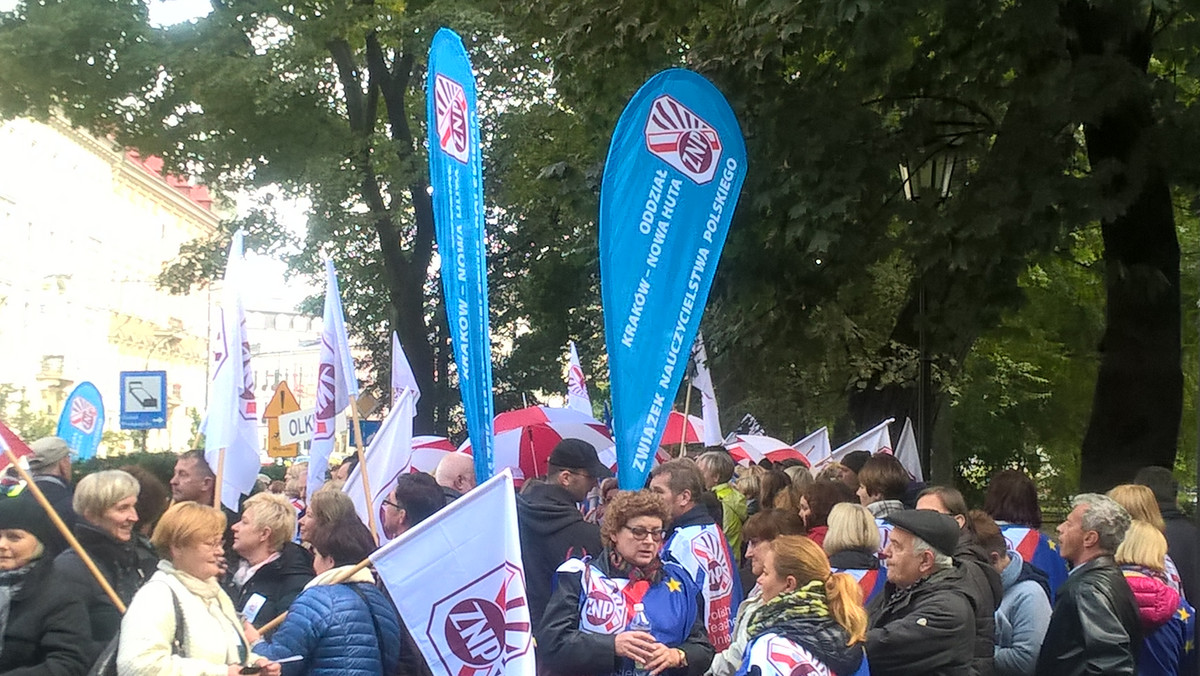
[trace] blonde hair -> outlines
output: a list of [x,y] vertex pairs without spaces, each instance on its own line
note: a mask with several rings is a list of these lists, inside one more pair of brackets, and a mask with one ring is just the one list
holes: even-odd
[[125,471],[117,470],[103,470],[83,477],[76,486],[72,503],[75,512],[89,521],[102,517],[106,511],[125,499],[138,496],[140,492],[140,485],[135,477]]
[[741,493],[747,498],[758,498],[761,486],[761,477],[765,471],[761,466],[754,465],[740,469],[732,483],[733,487]]
[[296,532],[296,510],[284,496],[264,492],[253,495],[243,503],[243,518],[253,508],[252,526],[259,529],[266,528],[270,530],[270,536],[269,545],[272,551],[280,551]]
[[1113,487],[1106,495],[1126,509],[1132,519],[1146,522],[1165,534],[1165,523],[1153,492],[1149,487],[1135,484],[1124,484]]
[[869,510],[860,504],[842,502],[833,506],[827,519],[828,528],[823,544],[824,551],[831,555],[840,551],[859,550],[874,553],[880,549],[881,541],[878,527]]
[[782,535],[769,543],[770,550],[774,555],[774,566],[778,577],[794,576],[798,588],[817,580],[824,584],[828,606],[834,620],[850,635],[848,646],[865,640],[868,618],[862,603],[862,591],[856,580],[847,573],[833,573],[828,560],[820,546],[805,536]]
[[[807,488],[814,483],[813,477],[808,468],[801,465],[796,465],[783,470],[791,479],[793,488],[797,495],[803,495]],[[797,509],[799,503],[797,498]]]
[[223,537],[226,525],[226,518],[222,511],[213,507],[190,501],[173,504],[163,515],[156,526],[151,542],[162,558],[171,559],[171,547],[187,547],[202,542]]
[[289,466],[285,473],[285,484],[284,493],[287,497],[294,498],[305,498],[309,462],[296,462]]
[[1133,565],[1144,566],[1160,572],[1165,572],[1165,559],[1168,549],[1168,545],[1164,535],[1151,524],[1145,521],[1135,519],[1131,523],[1123,541],[1118,547],[1115,554],[1115,562],[1120,565]]

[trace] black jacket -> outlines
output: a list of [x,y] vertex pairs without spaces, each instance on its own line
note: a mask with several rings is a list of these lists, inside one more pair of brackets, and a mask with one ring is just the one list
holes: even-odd
[[[45,475],[34,476],[34,481],[56,512],[73,533],[75,527],[81,520],[73,509],[73,488],[57,476]],[[46,555],[53,558],[70,547],[57,528],[51,527],[44,544],[46,551]],[[37,501],[31,490],[25,487],[20,494],[19,498],[33,501]]]
[[830,567],[834,569],[853,570],[877,570],[880,566],[879,558],[876,553],[859,550],[841,550],[829,556]]
[[[84,520],[75,526],[74,534],[123,603],[128,606],[136,592],[155,571],[158,559],[148,543],[136,535],[130,542],[120,542],[107,533]],[[92,644],[89,648],[89,656],[95,658],[120,629],[121,615],[79,556],[74,550],[67,550],[54,559],[53,566],[55,584],[60,584],[69,589],[72,595],[83,600],[88,611]]]
[[83,676],[91,666],[87,649],[91,642],[87,612],[83,600],[73,594],[67,586],[51,582],[53,562],[46,558],[29,573],[20,590],[12,599],[8,623],[3,638],[3,649],[0,653],[0,674],[7,676]]
[[957,565],[961,567],[968,584],[966,590],[972,603],[975,619],[975,633],[971,673],[975,676],[992,676],[994,672],[994,646],[995,624],[994,614],[1003,598],[1003,585],[998,573],[990,564],[989,556],[983,548],[974,542],[970,532],[963,530],[954,557]]
[[898,589],[891,583],[867,605],[870,621],[866,649],[872,676],[965,676],[971,673],[975,628],[975,613],[967,591],[968,584],[960,565],[952,569],[939,571],[906,589]]
[[289,541],[285,543],[279,557],[258,569],[240,589],[230,583],[227,590],[237,610],[241,612],[253,595],[258,594],[266,598],[251,623],[258,628],[287,610],[306,585],[314,576],[311,554],[302,547]]
[[1175,503],[1160,503],[1160,507],[1166,526],[1166,537],[1168,544],[1168,552],[1177,567],[1185,596],[1194,603],[1200,596],[1200,554],[1197,549],[1200,545],[1200,535],[1195,524],[1181,513]]
[[834,621],[832,617],[795,619],[778,624],[764,626],[758,634],[774,633],[804,647],[835,674],[849,676],[857,672],[864,658],[864,649],[862,643],[849,644],[850,638],[849,633]]
[[527,492],[517,496],[518,522],[528,602],[533,630],[537,632],[547,603],[550,597],[553,578],[556,570],[567,559],[598,555],[602,548],[599,527],[585,521],[573,497],[560,485],[542,484],[531,487]]
[[[582,589],[582,576],[578,574],[565,574],[559,579],[544,617],[544,624],[535,636],[541,649],[538,656],[544,668],[541,673],[579,675],[586,674],[609,674],[615,672],[621,660],[615,653],[615,635],[588,633],[580,630],[580,596]],[[698,676],[705,673],[712,662],[715,652],[708,639],[705,620],[703,596],[696,593],[697,611],[696,616],[686,641],[676,647],[684,651],[688,667],[663,671],[664,676]],[[607,552],[599,552],[589,563],[609,577],[622,577],[613,572]]]
[[1050,622],[1039,655],[1035,673],[1039,676],[1080,676],[1094,674],[1109,676],[1132,676],[1137,673],[1137,655],[1143,639],[1139,615],[1135,600],[1122,573],[1111,556],[1103,556],[1076,567],[1059,590]]

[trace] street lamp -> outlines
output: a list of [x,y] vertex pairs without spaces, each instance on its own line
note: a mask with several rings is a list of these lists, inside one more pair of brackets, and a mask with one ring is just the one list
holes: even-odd
[[[953,172],[959,160],[953,142],[948,142],[932,152],[924,153],[914,161],[904,160],[899,165],[899,172],[906,200],[916,202],[924,198],[933,197],[939,205],[950,195]],[[927,340],[925,273],[921,272],[918,301],[918,338],[919,360],[917,410],[917,431],[920,460],[925,477],[931,477],[932,415],[930,398],[932,390],[931,379],[931,360]]]

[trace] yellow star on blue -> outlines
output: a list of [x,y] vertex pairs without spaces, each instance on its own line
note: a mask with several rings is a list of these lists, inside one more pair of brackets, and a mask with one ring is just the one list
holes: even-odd
[[1192,652],[1194,649],[1194,640],[1188,640],[1185,644],[1184,651],[1188,653]]
[[673,578],[667,579],[666,586],[670,592],[682,592],[682,583],[678,580]]
[[1057,544],[1052,540],[1048,540],[1048,545],[1051,550],[1057,550]]
[[1189,619],[1190,613],[1184,608],[1179,608],[1177,612],[1178,612],[1178,616],[1181,620],[1185,621]]

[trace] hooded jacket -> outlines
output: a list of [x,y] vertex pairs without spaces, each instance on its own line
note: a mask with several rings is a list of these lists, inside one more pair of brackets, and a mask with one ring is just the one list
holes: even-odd
[[905,589],[899,589],[891,583],[868,606],[870,621],[866,649],[872,676],[964,676],[970,673],[975,633],[975,613],[967,591],[968,585],[960,566],[937,572]]
[[290,542],[285,542],[279,557],[261,566],[239,589],[233,584],[228,585],[227,590],[239,612],[245,611],[250,600],[257,595],[263,599],[257,611],[247,618],[254,626],[259,627],[269,622],[288,609],[309,581],[313,579],[312,555],[302,547]]
[[1039,676],[1083,676],[1087,674],[1104,674],[1108,676],[1133,676],[1137,671],[1137,655],[1142,642],[1141,624],[1133,594],[1112,557],[1105,555],[1077,566],[1060,589],[1038,660],[1035,673]]
[[1003,596],[1004,590],[999,574],[992,568],[988,554],[982,547],[975,543],[970,532],[963,529],[954,556],[957,565],[961,566],[967,585],[966,590],[971,600],[975,617],[975,634],[971,672],[975,676],[990,676],[994,675],[995,625],[995,613]]
[[[81,520],[74,528],[74,534],[124,604],[128,606],[137,591],[155,572],[158,559],[148,544],[136,535],[128,542],[121,542],[90,523]],[[88,646],[90,657],[96,657],[119,630],[123,618],[74,549],[68,549],[55,558],[53,565],[55,583],[64,585],[71,594],[84,600],[89,616],[92,645]]]
[[1048,578],[1042,571],[1023,561],[1020,552],[1009,550],[1009,563],[1000,575],[1005,592],[995,615],[996,624],[995,637],[995,668],[997,676],[1029,676],[1033,674],[1052,610],[1049,598]]
[[519,531],[527,595],[532,625],[535,632],[540,628],[542,617],[551,594],[551,585],[556,569],[567,559],[598,555],[602,548],[599,526],[585,521],[573,497],[562,486],[551,484],[538,484],[516,498]]
[[1133,567],[1122,566],[1122,571],[1135,599],[1145,635],[1145,640],[1138,658],[1138,676],[1174,676],[1196,673],[1195,662],[1195,650],[1186,650],[1186,643],[1194,633],[1194,608],[1168,584],[1151,571]]

